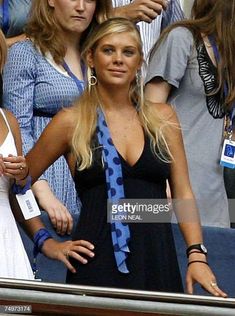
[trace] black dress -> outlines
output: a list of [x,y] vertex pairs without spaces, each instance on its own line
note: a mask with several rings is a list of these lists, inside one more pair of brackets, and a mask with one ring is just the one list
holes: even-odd
[[[111,287],[154,291],[183,292],[183,289],[176,254],[172,232],[170,223],[133,223],[129,224],[131,237],[129,244],[130,253],[127,260],[127,264],[130,274],[122,274],[117,269],[114,256],[111,236],[110,225],[107,221],[107,195],[105,174],[101,161],[101,150],[98,146],[94,153],[94,162],[92,167],[81,172],[76,170],[75,179],[75,183],[82,202],[82,207],[80,219],[74,235],[73,240],[81,239],[89,241],[95,245],[95,257],[87,260],[90,262],[84,265],[72,259],[71,262],[75,267],[78,273],[74,274],[68,271],[67,278],[67,283],[83,285]],[[166,180],[169,176],[170,168],[169,164],[163,162],[156,158],[153,154],[150,147],[150,141],[146,137],[143,151],[137,162],[131,167],[120,155],[123,173],[125,197],[135,199],[161,199],[166,198]]]

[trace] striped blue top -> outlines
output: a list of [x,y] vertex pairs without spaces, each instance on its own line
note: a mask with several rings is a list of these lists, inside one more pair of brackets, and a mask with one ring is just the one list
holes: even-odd
[[[45,58],[34,46],[30,39],[17,43],[10,48],[7,62],[4,69],[3,81],[4,85],[4,93],[3,98],[5,107],[15,115],[20,125],[23,142],[23,151],[25,155],[31,149],[54,114],[64,107],[69,107],[81,93],[78,88],[74,80],[61,68],[56,65],[51,57]],[[79,203],[71,175],[64,157],[60,157],[43,175],[43,179],[47,180],[51,188],[59,200],[68,208],[71,213],[77,213],[79,210]],[[83,88],[85,84],[81,81]]]

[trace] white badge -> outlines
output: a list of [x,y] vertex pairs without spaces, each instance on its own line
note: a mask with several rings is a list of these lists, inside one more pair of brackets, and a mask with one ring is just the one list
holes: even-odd
[[230,139],[225,139],[224,141],[221,158],[220,163],[222,166],[234,169],[235,167],[235,141],[229,140]]
[[16,197],[20,207],[25,220],[27,220],[35,217],[40,215],[41,213],[31,189],[28,189],[25,194],[16,194]]

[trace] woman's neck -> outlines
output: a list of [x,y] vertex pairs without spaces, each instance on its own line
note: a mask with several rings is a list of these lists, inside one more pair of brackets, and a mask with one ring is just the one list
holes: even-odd
[[129,97],[128,90],[126,93],[125,91],[121,92],[116,86],[117,93],[114,93],[113,89],[108,89],[110,90],[99,88],[98,87],[98,91],[100,96],[101,107],[102,106],[104,110],[109,111],[120,111],[133,107],[133,105]]
[[80,42],[81,34],[80,34],[73,32],[74,33],[69,32],[65,32],[60,35],[62,36],[64,40],[64,44],[67,49],[74,50],[78,50],[80,45]]
[[217,63],[214,53],[212,45],[208,37],[209,36],[207,36],[202,33],[201,36],[202,34],[202,39],[203,41],[208,54],[214,66],[217,67]]
[[76,33],[77,34],[72,33],[66,34],[68,33],[63,33],[64,38],[66,39],[65,42],[66,51],[64,59],[67,64],[74,75],[81,80],[83,80],[83,76],[81,68],[80,51],[79,46],[80,40],[80,36]]

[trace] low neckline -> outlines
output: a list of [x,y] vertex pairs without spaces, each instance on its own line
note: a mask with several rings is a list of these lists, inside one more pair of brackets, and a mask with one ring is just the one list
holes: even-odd
[[205,44],[204,41],[202,43],[204,47],[205,54],[208,62],[210,64],[211,68],[214,73],[217,73],[218,69],[217,67],[213,62],[209,54]]
[[115,147],[119,157],[127,166],[131,169],[135,168],[138,164],[143,156],[146,146],[146,138],[144,134],[144,143],[140,154],[137,160],[132,165],[125,159],[124,158],[121,154],[117,149],[116,147]]

